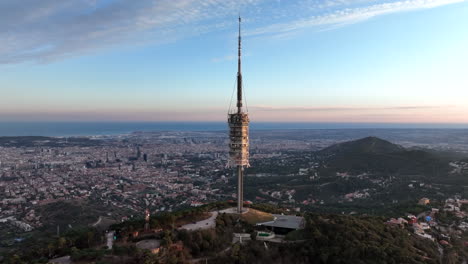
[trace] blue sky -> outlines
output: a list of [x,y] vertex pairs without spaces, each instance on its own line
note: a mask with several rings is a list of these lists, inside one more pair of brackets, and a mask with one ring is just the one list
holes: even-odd
[[468,123],[468,50],[468,1],[460,0],[299,0],[295,1],[237,0],[170,0],[148,1],[85,0],[80,1],[44,0],[3,0],[0,6],[0,121],[225,121],[236,74],[237,16],[241,12],[243,19],[243,76],[249,110],[252,121],[463,123]]

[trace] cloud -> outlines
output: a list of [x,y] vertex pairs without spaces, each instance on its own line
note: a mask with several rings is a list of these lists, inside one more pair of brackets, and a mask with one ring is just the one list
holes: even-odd
[[212,58],[211,61],[215,63],[227,61],[231,61],[237,58],[237,55],[232,54],[224,56]]
[[226,27],[225,17],[234,16],[243,5],[250,4],[255,4],[255,0],[226,1],[218,0],[157,0],[119,1],[115,0],[99,1],[25,0],[20,1],[12,0],[7,0],[0,3],[0,63],[4,64],[28,61],[35,61],[44,62],[97,51],[118,45],[158,43],[195,35],[199,35]]
[[74,1],[52,0],[2,0],[0,4],[0,64],[6,64],[28,62],[48,62],[74,56],[93,53],[117,47],[161,43],[233,28],[236,22],[233,18],[241,11],[248,29],[246,35],[253,36],[268,35],[289,36],[291,32],[311,27],[344,25],[368,19],[380,15],[423,8],[430,8],[453,3],[462,2],[466,0],[403,0],[399,1],[381,0],[305,0],[274,2],[267,0],[141,0],[136,1],[124,0],[92,0]]
[[[418,123],[422,122],[459,123],[468,123],[468,108],[464,106],[412,105],[414,106],[367,107],[284,107],[254,106],[249,108],[252,122],[378,122],[409,122]],[[156,121],[207,121],[226,122],[226,110],[222,108],[201,108],[171,110],[144,108],[97,108],[85,110],[79,108],[63,110],[59,108],[52,108],[44,107],[33,110],[26,110],[8,109],[0,107],[0,121],[5,122],[70,121],[139,121],[143,122]]]
[[273,122],[283,121],[294,122],[364,122],[377,123],[382,122],[386,123],[390,122],[427,123],[468,123],[468,109],[464,106],[456,105],[409,105],[407,106],[366,106],[362,107],[342,106],[336,107],[332,106],[318,107],[283,107],[257,106],[249,107],[251,114],[250,116],[251,120]]
[[151,110],[139,110],[129,109],[123,110],[117,109],[116,111],[107,109],[108,110],[96,110],[52,111],[38,111],[30,112],[26,111],[18,112],[10,112],[0,111],[0,122],[43,122],[48,121],[53,122],[57,121],[62,122],[79,122],[112,121],[120,122],[123,121],[140,122],[181,121],[189,121],[193,122],[197,121],[201,122],[206,121],[223,121],[227,118],[225,112],[221,110],[217,111],[210,111],[206,110],[200,111],[191,111],[183,110],[179,111]]
[[432,8],[444,5],[463,2],[467,0],[415,0],[393,1],[387,1],[380,3],[376,3],[380,1],[373,1],[375,3],[370,5],[362,7],[349,7],[353,1],[325,1],[325,4],[321,6],[323,8],[327,6],[326,3],[328,3],[328,7],[337,5],[337,3],[341,2],[343,8],[320,14],[299,18],[295,20],[270,25],[258,28],[248,31],[245,35],[249,36],[286,34],[286,33],[313,27],[326,26],[336,28],[334,27],[360,22],[381,15],[405,11],[410,11],[425,8]]
[[428,106],[421,105],[423,106],[400,106],[378,107],[284,107],[262,106],[255,106],[248,108],[254,111],[283,112],[334,112],[369,111],[374,111],[397,110],[421,110],[436,109],[447,108],[451,108],[454,106],[434,106],[426,105]]

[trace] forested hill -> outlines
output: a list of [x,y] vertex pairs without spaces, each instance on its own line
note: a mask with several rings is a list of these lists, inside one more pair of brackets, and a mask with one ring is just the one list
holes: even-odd
[[365,153],[384,154],[400,152],[405,151],[403,147],[392,143],[388,141],[375,137],[367,137],[358,140],[335,144],[324,149],[319,152],[320,154],[325,155],[349,154],[354,153]]
[[400,146],[375,137],[368,137],[359,140],[335,144],[316,153],[325,163],[327,168],[341,171],[345,171],[358,173],[367,172],[397,173],[402,174],[419,174],[432,175],[439,174],[448,170],[449,159],[444,156],[432,151],[407,149]]

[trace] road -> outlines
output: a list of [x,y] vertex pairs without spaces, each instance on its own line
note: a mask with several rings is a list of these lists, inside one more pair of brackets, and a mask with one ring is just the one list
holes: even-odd
[[207,219],[194,223],[181,226],[179,229],[184,229],[190,231],[198,230],[203,229],[208,229],[216,227],[216,221],[215,223],[216,218],[218,215],[218,211],[213,211],[212,213],[211,211],[211,216]]
[[100,224],[101,220],[102,222],[102,218],[100,215],[97,221],[98,222],[96,222],[91,226],[95,227]]

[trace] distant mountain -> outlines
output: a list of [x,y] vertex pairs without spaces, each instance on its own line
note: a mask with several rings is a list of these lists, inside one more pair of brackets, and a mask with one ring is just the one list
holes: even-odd
[[385,154],[405,151],[406,150],[402,147],[385,140],[375,137],[367,137],[358,140],[341,143],[333,145],[322,150],[318,153],[325,154],[335,155],[342,154],[363,154],[368,153],[381,154]]
[[336,144],[322,150],[317,153],[325,163],[326,167],[337,171],[345,171],[358,173],[365,172],[377,172],[390,173],[413,174],[435,175],[444,171],[448,168],[448,160],[432,152],[424,150],[409,150],[385,140],[375,137],[368,137],[358,140]]
[[15,136],[13,137],[0,137],[0,146],[7,147],[61,147],[80,146],[84,147],[89,146],[97,146],[102,144],[102,141],[100,140],[84,137],[55,137],[33,136]]

